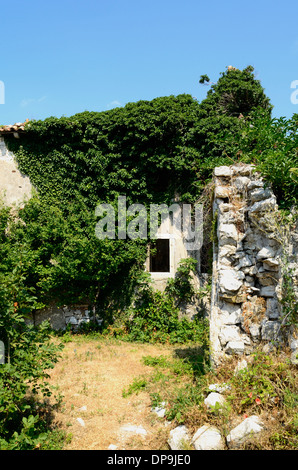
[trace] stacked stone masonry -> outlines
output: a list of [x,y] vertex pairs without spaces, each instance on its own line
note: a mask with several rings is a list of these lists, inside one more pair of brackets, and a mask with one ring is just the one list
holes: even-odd
[[[210,320],[211,357],[216,365],[225,354],[250,354],[259,342],[269,343],[282,341],[281,329],[282,315],[280,298],[281,282],[281,259],[283,247],[276,228],[278,208],[275,197],[270,188],[266,187],[260,175],[254,171],[254,166],[241,164],[229,167],[225,166],[214,168],[214,202],[213,213],[217,227],[217,239],[214,245],[212,294]],[[293,265],[296,269],[296,281],[297,275],[296,251],[292,249]]]

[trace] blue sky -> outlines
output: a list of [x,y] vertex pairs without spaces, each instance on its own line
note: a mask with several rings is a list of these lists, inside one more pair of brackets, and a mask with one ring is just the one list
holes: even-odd
[[11,2],[1,2],[1,33],[0,80],[5,86],[5,103],[0,105],[0,124],[11,124],[29,119],[43,119],[50,116],[69,116],[82,111],[102,111],[140,100],[150,100],[156,97],[189,93],[200,101],[206,96],[207,88],[199,84],[200,75],[207,74],[214,83],[229,64],[241,69],[249,65],[254,65],[256,76],[261,82],[274,107],[273,115],[290,117],[298,111],[298,104],[291,103],[291,83],[298,78],[298,55],[297,0],[286,0],[279,2],[264,0],[239,1],[161,0],[54,0],[50,2],[43,0],[15,0]]

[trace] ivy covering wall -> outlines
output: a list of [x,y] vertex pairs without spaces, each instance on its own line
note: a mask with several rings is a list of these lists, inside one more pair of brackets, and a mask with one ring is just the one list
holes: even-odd
[[[211,177],[214,166],[232,163],[239,160],[256,163],[271,182],[281,204],[288,208],[296,202],[297,169],[297,115],[288,121],[271,119],[272,106],[259,81],[255,79],[251,66],[242,71],[234,69],[225,71],[216,84],[211,85],[206,98],[200,103],[188,94],[157,98],[151,101],[142,101],[104,112],[83,112],[70,117],[54,118],[29,122],[19,140],[7,135],[7,145],[16,155],[20,170],[29,176],[38,193],[19,213],[17,219],[3,209],[0,254],[0,276],[8,276],[13,269],[19,269],[24,285],[32,294],[32,303],[23,307],[36,308],[47,304],[52,299],[58,299],[63,303],[82,301],[110,306],[115,301],[126,303],[143,268],[146,255],[146,242],[139,240],[98,240],[95,236],[95,208],[99,201],[116,205],[118,195],[126,195],[128,204],[170,203],[174,195],[179,195],[181,202],[195,202]],[[200,82],[211,83],[206,74]],[[8,222],[10,227],[9,236],[5,230]]]

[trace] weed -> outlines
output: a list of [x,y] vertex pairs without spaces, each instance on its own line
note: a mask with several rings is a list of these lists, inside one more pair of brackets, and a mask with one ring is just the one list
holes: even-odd
[[145,389],[147,385],[147,380],[144,378],[137,378],[136,380],[135,378],[131,385],[130,384],[127,390],[124,389],[122,392],[122,396],[125,398],[134,393],[138,394],[139,392],[140,391]]

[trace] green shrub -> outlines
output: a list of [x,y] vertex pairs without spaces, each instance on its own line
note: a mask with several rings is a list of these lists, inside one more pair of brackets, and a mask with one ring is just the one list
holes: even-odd
[[23,277],[16,268],[9,277],[0,272],[0,337],[5,346],[5,363],[0,365],[0,449],[25,450],[43,446],[51,431],[47,416],[51,408],[45,403],[52,395],[52,390],[47,380],[49,376],[49,369],[53,368],[59,357],[61,346],[54,343],[51,339],[49,325],[45,323],[38,328],[25,324],[24,314],[35,303],[35,296],[25,288]]
[[180,314],[179,305],[183,302],[189,302],[195,294],[195,291],[191,281],[191,274],[197,261],[193,259],[187,259],[181,261],[174,279],[169,280],[164,292],[156,291],[148,284],[143,284],[139,290],[134,307],[129,310],[124,321],[125,329],[130,340],[145,342],[149,341],[165,343],[182,343],[192,341],[202,342],[206,334],[207,322],[202,317],[204,312],[198,312],[192,321],[185,318],[180,318]]

